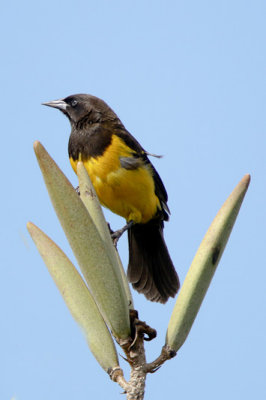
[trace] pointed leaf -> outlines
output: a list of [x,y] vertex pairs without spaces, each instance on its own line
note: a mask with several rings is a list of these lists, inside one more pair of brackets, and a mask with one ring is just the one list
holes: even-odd
[[87,341],[92,352],[99,363],[106,372],[110,369],[114,368],[119,365],[116,350],[112,338],[100,313],[86,285],[78,272],[71,262],[58,246],[45,234],[36,226],[28,222],[27,227],[29,232],[52,277],[65,301],[73,317],[80,326],[85,334]]
[[79,181],[79,185],[80,197],[94,222],[94,223],[98,230],[102,239],[106,246],[109,256],[112,260],[113,265],[119,266],[118,276],[121,280],[121,284],[123,284],[128,300],[129,308],[133,309],[134,308],[132,295],[131,294],[127,278],[118,253],[113,245],[109,230],[100,204],[97,195],[86,170],[82,162],[78,162],[77,167],[77,173]]
[[250,181],[250,176],[246,175],[236,187],[224,204],[216,216],[205,236],[193,260],[177,299],[168,327],[166,338],[166,344],[176,352],[182,346],[191,328],[202,302],[223,252],[237,216]]
[[130,335],[129,310],[127,296],[118,273],[120,273],[119,266],[114,265],[108,254],[106,247],[93,221],[83,203],[73,187],[59,168],[49,155],[40,142],[35,142],[34,149],[54,208],[86,281],[90,289],[92,295],[106,323],[116,338],[121,339],[127,339]]

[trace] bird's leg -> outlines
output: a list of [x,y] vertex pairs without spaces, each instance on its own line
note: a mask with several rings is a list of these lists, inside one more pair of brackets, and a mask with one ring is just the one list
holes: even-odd
[[116,246],[119,239],[125,231],[130,229],[134,224],[134,223],[131,219],[125,226],[118,230],[112,233],[111,234],[112,239],[115,246]]

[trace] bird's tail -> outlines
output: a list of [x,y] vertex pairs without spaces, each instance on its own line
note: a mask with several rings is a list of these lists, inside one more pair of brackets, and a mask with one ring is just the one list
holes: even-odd
[[128,278],[132,285],[139,293],[143,293],[148,300],[165,303],[170,296],[174,297],[180,286],[179,279],[174,267],[166,246],[163,235],[163,221],[154,219],[145,224],[136,224],[131,227],[128,232],[129,246],[129,253]]

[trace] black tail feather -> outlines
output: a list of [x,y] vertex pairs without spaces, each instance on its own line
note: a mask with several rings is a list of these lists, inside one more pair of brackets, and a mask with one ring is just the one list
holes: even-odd
[[128,230],[129,246],[129,255],[128,278],[132,285],[139,293],[143,293],[148,300],[165,303],[170,296],[174,297],[180,286],[178,277],[167,249],[163,236],[163,221],[155,219],[145,224],[135,224]]

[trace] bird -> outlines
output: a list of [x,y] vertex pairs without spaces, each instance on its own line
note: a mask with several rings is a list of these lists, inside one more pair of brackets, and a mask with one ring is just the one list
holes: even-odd
[[170,212],[167,205],[168,197],[165,187],[159,175],[149,159],[153,155],[144,150],[137,140],[128,132],[114,111],[102,100],[95,96],[87,94],[77,94],[42,104],[58,109],[66,115],[70,122],[71,130],[68,146],[68,152],[71,165],[76,174],[78,161],[82,161],[91,180],[101,204],[115,213],[126,219],[126,226],[112,235],[117,239],[126,229],[128,232],[129,256],[127,276],[134,289],[143,294],[148,300],[161,303],[166,303],[170,296],[174,298],[180,286],[179,279],[167,248],[163,235],[164,221],[168,221]]

